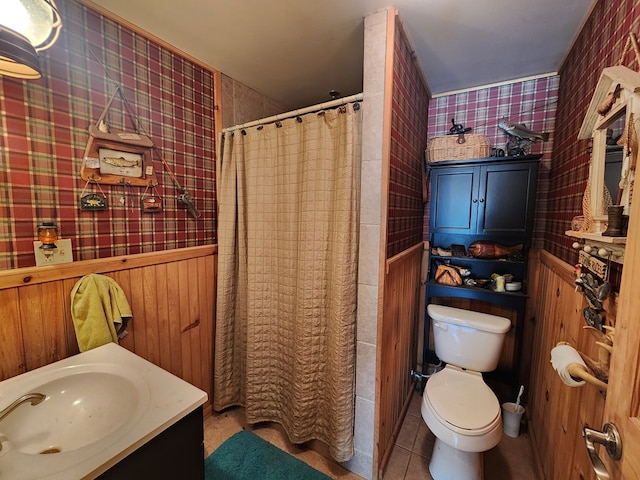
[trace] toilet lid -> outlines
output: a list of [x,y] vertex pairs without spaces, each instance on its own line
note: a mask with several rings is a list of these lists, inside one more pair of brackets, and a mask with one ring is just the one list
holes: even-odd
[[424,393],[431,404],[434,412],[443,423],[447,423],[464,430],[480,430],[494,423],[500,414],[500,405],[493,391],[484,383],[481,374],[447,366],[446,368],[434,375],[428,380]]

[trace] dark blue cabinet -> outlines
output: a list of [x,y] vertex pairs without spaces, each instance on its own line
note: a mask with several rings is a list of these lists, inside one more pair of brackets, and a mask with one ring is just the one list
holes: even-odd
[[431,182],[431,218],[430,231],[434,233],[446,233],[471,235],[516,236],[526,235],[532,229],[538,161],[528,156],[516,161],[508,160],[506,156],[497,161],[484,159],[477,161],[437,163],[430,168]]
[[[429,274],[426,290],[426,304],[430,303],[435,298],[458,298],[480,301],[505,307],[515,311],[514,342],[505,342],[514,349],[512,353],[513,363],[509,372],[498,372],[498,376],[507,383],[517,387],[526,302],[527,251],[531,244],[535,206],[537,176],[540,154],[521,157],[486,158],[462,161],[447,161],[434,163],[429,165],[430,187],[430,208],[429,239],[430,243]],[[473,278],[488,279],[492,273],[509,274],[523,283],[523,290],[515,292],[495,292],[485,287],[439,285],[434,280],[437,264],[446,262],[471,270]],[[487,241],[506,246],[523,245],[521,258],[482,259],[469,256],[459,257],[438,256],[434,250],[437,246],[446,249],[453,245],[462,245],[467,252],[470,244],[476,241]],[[426,373],[427,364],[434,360],[434,354],[428,350],[429,320],[425,314],[423,369]]]

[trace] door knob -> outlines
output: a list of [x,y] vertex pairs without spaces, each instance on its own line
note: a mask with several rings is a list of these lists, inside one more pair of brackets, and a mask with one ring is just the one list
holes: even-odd
[[604,423],[603,432],[591,429],[585,426],[582,433],[589,456],[594,470],[597,476],[598,480],[609,480],[610,477],[604,465],[595,449],[595,444],[600,444],[604,445],[609,456],[615,460],[620,459],[622,454],[622,443],[621,438],[617,429],[612,423]]

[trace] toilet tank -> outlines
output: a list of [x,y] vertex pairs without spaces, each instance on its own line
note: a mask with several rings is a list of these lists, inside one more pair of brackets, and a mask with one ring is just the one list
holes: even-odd
[[478,372],[488,372],[496,369],[505,337],[511,326],[511,321],[503,317],[435,304],[429,304],[427,310],[433,328],[435,351],[439,359],[447,363]]

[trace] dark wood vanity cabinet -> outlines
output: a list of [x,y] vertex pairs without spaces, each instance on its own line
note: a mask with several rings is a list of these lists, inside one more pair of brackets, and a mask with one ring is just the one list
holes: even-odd
[[203,426],[203,410],[201,406],[153,438],[96,478],[100,480],[139,480],[143,479],[166,480],[180,479],[185,480],[204,480],[204,449]]
[[[431,197],[429,231],[430,250],[429,259],[429,276],[426,289],[426,304],[432,303],[436,298],[449,300],[435,302],[456,305],[456,299],[479,301],[508,308],[516,312],[513,326],[505,345],[513,350],[507,354],[511,364],[507,371],[499,369],[494,376],[513,387],[517,387],[526,301],[527,254],[532,236],[538,166],[541,155],[520,156],[437,162],[429,165]],[[447,263],[471,270],[471,278],[490,279],[492,273],[513,275],[514,280],[523,282],[523,289],[516,292],[495,292],[486,287],[445,285],[435,282],[434,277],[438,263]],[[471,257],[468,253],[468,246],[475,241],[487,241],[506,246],[523,245],[521,258],[483,259]],[[425,314],[423,369],[426,374],[428,364],[436,360],[433,352],[429,351],[429,319]],[[467,254],[463,256],[441,256],[432,250],[437,246],[447,250],[453,245],[462,245]]]

